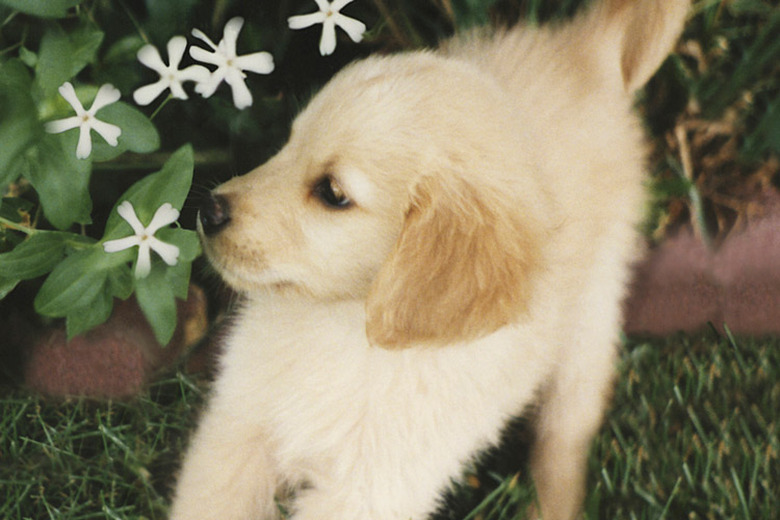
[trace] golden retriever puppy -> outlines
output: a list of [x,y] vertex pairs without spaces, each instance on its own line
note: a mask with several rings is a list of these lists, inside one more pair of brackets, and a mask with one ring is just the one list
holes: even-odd
[[205,251],[218,272],[245,300],[227,339],[212,397],[183,463],[171,511],[173,519],[278,519],[275,496],[289,496],[288,510],[293,520],[423,520],[436,510],[440,496],[474,456],[496,443],[508,421],[533,405],[538,410],[532,472],[538,496],[537,515],[548,520],[576,518],[583,496],[587,453],[610,394],[622,299],[631,264],[641,251],[636,229],[644,211],[643,174],[644,150],[641,125],[631,110],[633,96],[663,61],[682,29],[688,0],[603,0],[570,22],[549,28],[516,28],[501,32],[477,33],[445,43],[439,50],[370,58],[348,66],[328,83],[295,120],[288,144],[266,164],[217,188],[201,208],[200,225]]

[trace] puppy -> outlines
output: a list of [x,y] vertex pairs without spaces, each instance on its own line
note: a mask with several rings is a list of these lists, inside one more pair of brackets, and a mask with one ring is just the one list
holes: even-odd
[[436,510],[440,496],[474,456],[496,443],[508,420],[536,406],[536,438],[531,464],[538,497],[538,515],[547,520],[574,519],[583,498],[587,451],[600,424],[610,391],[623,295],[631,264],[641,251],[636,229],[644,210],[643,175],[644,149],[640,123],[631,111],[633,95],[659,66],[682,31],[688,0],[602,0],[587,12],[560,26],[472,34],[446,43],[438,50],[370,58],[347,67],[329,82],[295,120],[288,143],[270,162],[217,188],[201,208],[200,225],[204,249],[217,271],[245,300],[229,335],[211,399],[185,458],[172,505],[172,519],[277,519],[280,515],[274,497],[289,496],[286,506],[293,520],[421,520]]

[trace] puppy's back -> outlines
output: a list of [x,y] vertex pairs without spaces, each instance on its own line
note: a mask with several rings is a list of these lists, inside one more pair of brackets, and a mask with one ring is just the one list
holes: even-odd
[[560,238],[567,247],[554,248],[568,256],[573,250],[596,249],[606,224],[615,229],[611,242],[631,242],[644,206],[645,194],[642,184],[644,176],[646,148],[641,124],[633,110],[634,94],[658,68],[677,40],[690,4],[688,0],[609,0],[595,3],[568,20],[539,27],[519,25],[510,29],[479,30],[445,43],[441,49],[446,55],[473,63],[505,88],[514,104],[506,109],[514,113],[524,129],[526,145],[534,156],[544,183],[555,194],[558,202],[551,219],[566,224]]

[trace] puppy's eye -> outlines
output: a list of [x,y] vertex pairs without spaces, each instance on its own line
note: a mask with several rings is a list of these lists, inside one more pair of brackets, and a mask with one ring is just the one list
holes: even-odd
[[316,182],[312,190],[313,195],[326,206],[330,208],[341,209],[346,209],[352,205],[352,201],[346,194],[337,181],[331,175],[326,175]]

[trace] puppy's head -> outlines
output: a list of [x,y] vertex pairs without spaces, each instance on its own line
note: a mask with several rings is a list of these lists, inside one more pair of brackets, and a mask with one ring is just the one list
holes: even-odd
[[[217,188],[203,206],[200,219],[204,248],[214,266],[227,283],[242,293],[266,290],[293,291],[318,299],[363,298],[367,303],[367,332],[372,342],[385,346],[446,342],[483,335],[517,319],[528,303],[528,280],[537,265],[538,243],[535,223],[539,214],[537,202],[524,200],[540,191],[526,187],[515,170],[524,166],[513,123],[504,108],[503,91],[470,66],[424,53],[368,60],[349,67],[330,82],[296,119],[287,145],[268,163]],[[518,188],[507,193],[508,179]]]
[[205,250],[222,277],[239,292],[290,291],[320,300],[354,298],[366,300],[368,338],[379,345],[444,344],[480,337],[521,319],[532,303],[541,265],[547,265],[549,235],[547,227],[588,217],[576,208],[581,191],[614,190],[614,182],[639,183],[633,148],[640,148],[633,122],[627,117],[631,93],[651,75],[671,47],[683,23],[687,0],[639,0],[602,0],[592,12],[560,30],[506,33],[498,43],[468,42],[469,51],[447,55],[419,52],[358,62],[336,75],[296,119],[287,145],[266,164],[217,188],[203,207],[200,218]]

